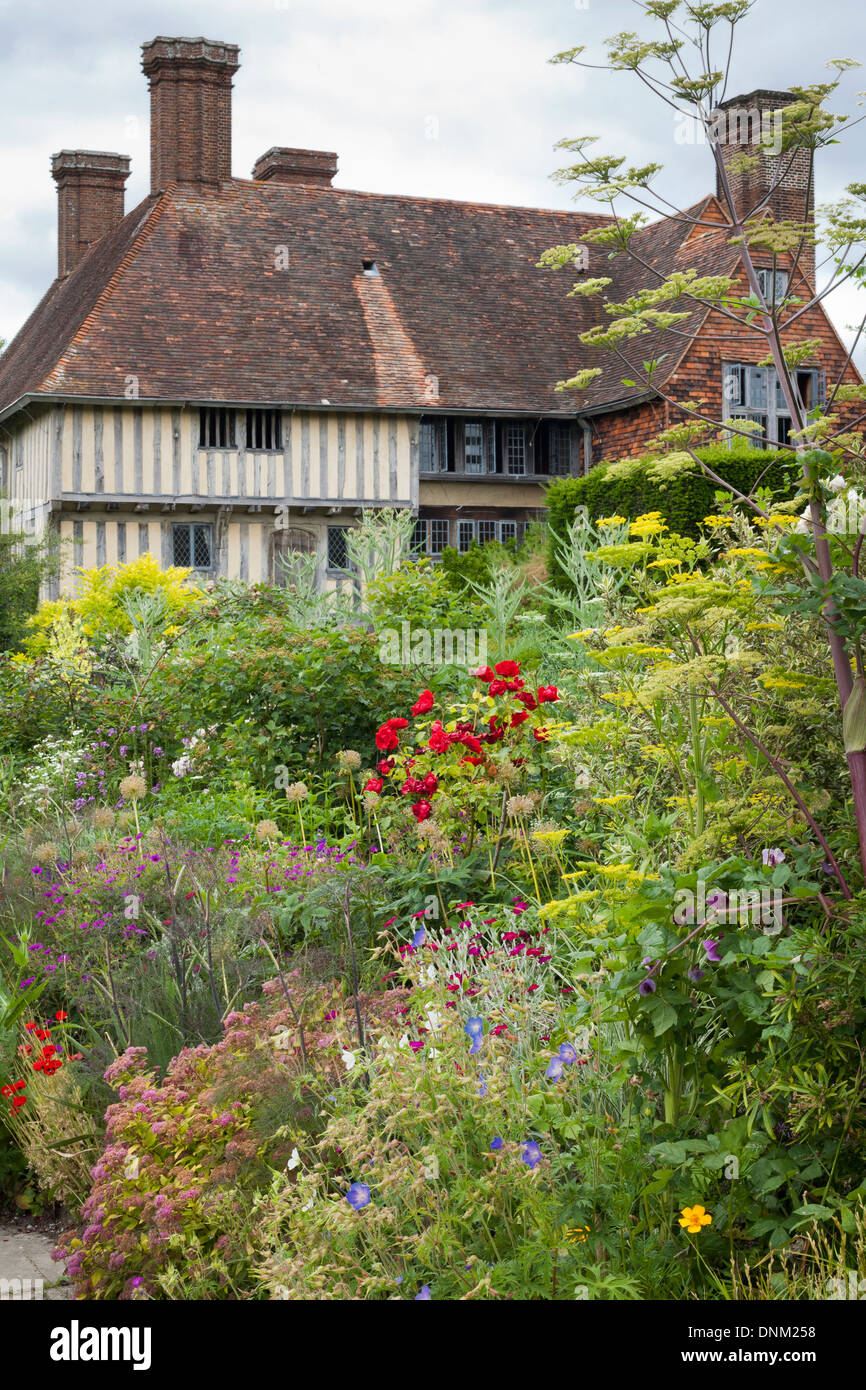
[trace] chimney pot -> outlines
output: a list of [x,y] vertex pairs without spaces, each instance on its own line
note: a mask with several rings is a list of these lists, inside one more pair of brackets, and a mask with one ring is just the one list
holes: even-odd
[[142,47],[142,70],[148,78],[151,100],[151,192],[160,192],[173,181],[216,185],[231,178],[231,94],[233,74],[238,70],[239,46],[206,39],[159,36]]
[[88,252],[91,246],[120,223],[124,215],[125,184],[129,174],[130,156],[113,153],[79,150],[63,150],[51,156],[51,171],[58,189],[58,276],[63,277],[73,270]]
[[252,180],[273,182],[330,186],[338,167],[336,153],[281,147],[273,147],[257,159],[252,172]]

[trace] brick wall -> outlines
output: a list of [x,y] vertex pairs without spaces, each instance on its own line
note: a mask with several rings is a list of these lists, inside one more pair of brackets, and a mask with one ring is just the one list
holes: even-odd
[[149,81],[151,100],[151,192],[163,191],[171,181],[216,185],[231,177],[231,100],[232,78],[238,67],[238,46],[203,39],[159,38],[142,46],[142,68]]

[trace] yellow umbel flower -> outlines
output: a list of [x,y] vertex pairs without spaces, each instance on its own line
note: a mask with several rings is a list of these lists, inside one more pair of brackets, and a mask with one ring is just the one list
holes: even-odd
[[701,1229],[712,1223],[712,1217],[701,1204],[696,1206],[683,1208],[679,1224],[690,1234],[700,1233]]

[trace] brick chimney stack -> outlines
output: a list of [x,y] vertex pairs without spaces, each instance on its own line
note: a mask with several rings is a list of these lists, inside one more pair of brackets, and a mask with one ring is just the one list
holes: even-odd
[[93,244],[119,224],[124,215],[125,184],[129,174],[130,158],[121,154],[78,150],[63,150],[51,157],[51,171],[58,189],[58,275],[63,278],[78,265]]
[[[721,103],[716,113],[716,127],[737,213],[744,217],[770,193],[766,207],[775,219],[814,226],[814,187],[812,150],[805,148],[781,152],[781,109],[797,101],[791,92],[758,89],[747,95],[738,96]],[[815,265],[814,246],[803,246],[798,266],[810,283],[814,283]],[[740,169],[736,167],[737,155],[748,155],[751,166]],[[717,193],[721,196],[720,181],[717,175]]]
[[336,153],[281,147],[273,147],[256,160],[252,173],[253,180],[285,183],[308,184],[330,186],[337,169],[337,157]]
[[142,46],[142,69],[148,78],[151,100],[151,192],[161,192],[171,181],[215,185],[231,178],[231,101],[232,79],[239,66],[239,46],[200,38],[159,37]]

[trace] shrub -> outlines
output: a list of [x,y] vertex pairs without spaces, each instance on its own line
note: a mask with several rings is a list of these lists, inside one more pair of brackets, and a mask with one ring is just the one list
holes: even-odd
[[[638,458],[614,463],[600,463],[586,477],[558,479],[547,490],[549,534],[548,559],[554,582],[563,587],[566,582],[556,559],[560,539],[566,534],[578,507],[585,507],[592,520],[616,513],[628,520],[658,510],[673,532],[697,540],[702,534],[700,522],[717,508],[717,486],[696,467],[666,482],[652,477],[653,458]],[[792,498],[797,492],[796,470],[791,453],[755,450],[750,448],[732,449],[717,445],[696,450],[698,455],[717,475],[746,495],[759,486],[773,489],[777,500]]]

